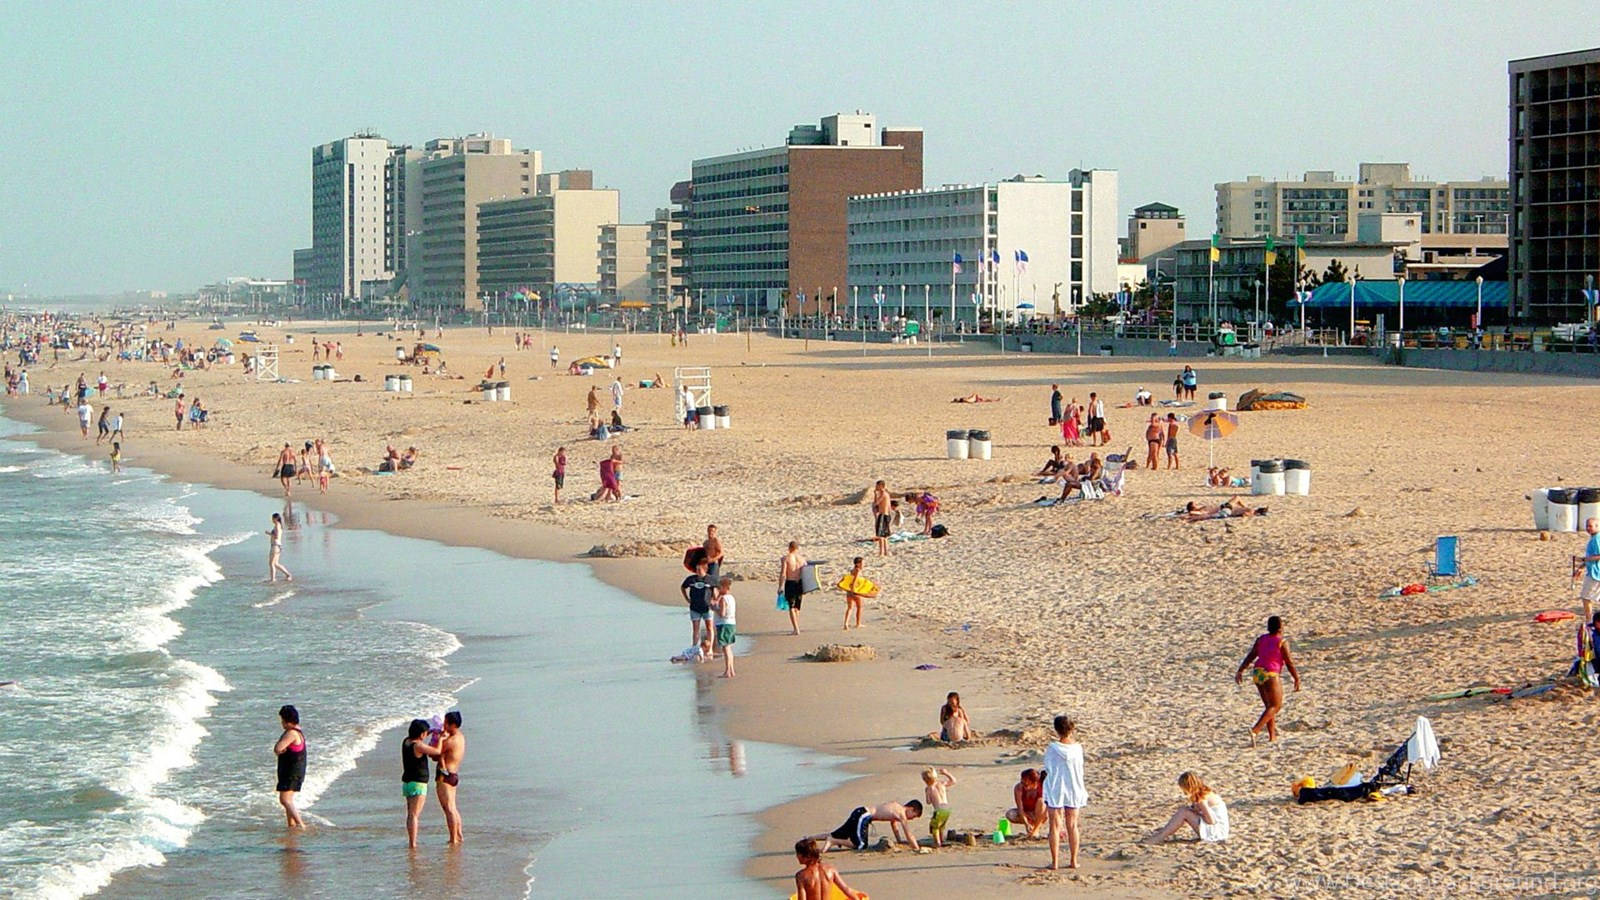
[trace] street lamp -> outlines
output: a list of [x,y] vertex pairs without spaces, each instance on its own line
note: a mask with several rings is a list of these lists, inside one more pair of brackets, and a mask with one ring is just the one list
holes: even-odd
[[1474,324],[1476,329],[1481,329],[1483,325],[1482,306],[1483,277],[1480,275],[1475,278],[1477,294],[1477,310]]
[[1354,272],[1351,277],[1350,284],[1349,315],[1349,323],[1348,340],[1353,345],[1356,327],[1356,296],[1359,285],[1359,272]]
[[1406,280],[1405,275],[1398,276],[1399,312],[1398,330],[1401,334],[1403,344],[1404,320],[1404,296]]

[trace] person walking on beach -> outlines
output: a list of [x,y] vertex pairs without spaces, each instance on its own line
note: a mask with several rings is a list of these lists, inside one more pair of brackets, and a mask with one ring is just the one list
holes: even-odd
[[99,444],[110,435],[109,417],[111,411],[109,405],[103,407],[97,422],[97,435],[95,443]]
[[458,845],[463,843],[462,821],[457,805],[460,769],[466,750],[466,739],[461,730],[463,717],[459,711],[452,710],[445,714],[443,724],[443,738],[440,744],[436,780],[439,800],[450,836],[448,843]]
[[175,429],[180,431],[185,418],[187,410],[185,400],[185,395],[180,393],[175,401],[174,412],[176,423]]
[[406,825],[409,848],[414,849],[418,846],[418,836],[421,812],[426,800],[429,779],[428,774],[428,758],[439,758],[440,749],[426,740],[429,730],[429,723],[422,719],[413,719],[409,725],[407,736],[402,742],[402,785],[406,806]]
[[872,512],[874,520],[874,540],[880,557],[889,556],[889,538],[891,533],[890,496],[884,480],[879,480],[875,483],[872,499]]
[[298,469],[296,458],[290,444],[286,442],[279,454],[273,470],[274,474],[278,477],[282,485],[285,497],[291,496],[291,485]]
[[567,462],[565,448],[563,446],[558,448],[552,459],[553,469],[552,477],[554,482],[554,503],[560,504],[560,492],[564,486],[564,480]]
[[1251,677],[1259,692],[1264,709],[1256,724],[1250,730],[1251,746],[1255,745],[1257,735],[1265,729],[1269,741],[1275,741],[1277,736],[1276,718],[1284,703],[1284,694],[1280,672],[1286,668],[1292,677],[1296,693],[1301,689],[1300,678],[1289,651],[1289,643],[1282,633],[1282,618],[1274,615],[1267,620],[1267,632],[1258,637],[1236,671],[1235,683],[1242,683],[1245,671],[1253,666]]
[[1165,431],[1156,413],[1152,413],[1149,418],[1145,434],[1147,449],[1146,470],[1153,471],[1159,467],[1161,448],[1164,441]]
[[1180,462],[1178,448],[1179,423],[1176,414],[1169,412],[1166,417],[1165,430],[1166,469],[1175,470],[1180,468]]
[[1050,397],[1050,424],[1055,425],[1061,422],[1063,417],[1062,399],[1062,394],[1058,384],[1051,384],[1052,391]]
[[1060,424],[1063,438],[1064,446],[1081,446],[1079,418],[1080,420],[1082,409],[1074,396],[1067,406]]
[[590,432],[593,432],[599,423],[599,401],[596,387],[591,385],[587,395],[586,402],[588,420]]
[[269,554],[269,579],[270,583],[276,583],[278,574],[282,573],[287,581],[292,581],[292,575],[281,563],[282,540],[284,527],[282,515],[278,513],[273,513],[271,519],[273,524],[270,530],[266,532],[270,539]]
[[557,346],[552,344],[549,351],[549,355],[550,365],[553,371],[558,367],[560,354]]
[[702,630],[710,632],[712,628],[711,601],[715,583],[708,577],[706,560],[703,556],[696,561],[694,573],[686,577],[680,584],[680,593],[687,605],[691,624],[692,644],[700,644],[702,639]]
[[862,557],[858,556],[853,559],[853,567],[846,580],[850,586],[845,592],[845,607],[843,621],[843,630],[849,630],[852,611],[855,617],[855,627],[860,629],[864,593],[860,592],[860,583],[864,577],[863,572],[864,562]]
[[112,418],[111,425],[111,432],[109,439],[115,441],[125,440],[123,429],[124,418],[123,413],[119,412]]
[[711,578],[716,579],[720,576],[720,568],[724,560],[725,549],[718,535],[718,530],[716,524],[708,524],[706,535],[702,548],[707,566],[707,573]]
[[611,397],[614,411],[620,413],[622,406],[624,389],[619,375],[614,380],[610,387]]
[[1084,782],[1084,761],[1082,747],[1075,739],[1076,724],[1071,718],[1059,714],[1052,723],[1058,738],[1045,749],[1043,764],[1045,772],[1043,792],[1048,818],[1050,857],[1049,870],[1058,869],[1061,838],[1064,831],[1068,846],[1068,868],[1077,868],[1081,836],[1078,812],[1089,802]]
[[84,438],[88,437],[90,424],[93,413],[92,405],[85,399],[80,401],[77,407],[77,416],[79,421],[81,433]]
[[779,580],[788,613],[793,635],[799,635],[798,615],[802,605],[804,593],[802,579],[802,574],[807,564],[806,558],[800,554],[798,541],[790,541],[785,555],[781,558]]
[[1091,392],[1089,396],[1087,416],[1087,430],[1093,442],[1089,446],[1098,446],[1101,442],[1101,437],[1105,427],[1103,402],[1099,399],[1096,392]]
[[277,780],[276,789],[279,801],[285,813],[287,828],[304,827],[304,823],[296,807],[296,796],[303,788],[306,770],[306,746],[297,708],[292,705],[283,705],[278,712],[283,733],[273,747],[277,762]]
[[724,577],[719,580],[712,606],[714,616],[712,624],[715,630],[715,649],[724,657],[724,678],[734,678],[735,674],[732,646],[736,641],[736,599],[731,592],[732,579]]
[[1600,521],[1592,517],[1585,520],[1585,531],[1589,537],[1581,561],[1583,565],[1580,570],[1573,573],[1575,578],[1581,570],[1582,580],[1579,594],[1583,612],[1583,621],[1589,621],[1593,613],[1596,601],[1600,601]]
[[622,349],[619,342],[615,342],[612,349],[613,367],[620,368],[622,356]]

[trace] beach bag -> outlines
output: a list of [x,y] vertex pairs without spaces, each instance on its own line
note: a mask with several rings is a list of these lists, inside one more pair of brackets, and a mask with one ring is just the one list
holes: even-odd
[[788,611],[789,605],[786,596],[782,588],[777,591],[776,600],[776,609],[779,611]]
[[932,527],[929,535],[933,538],[943,538],[949,534],[948,530],[944,524],[937,524]]

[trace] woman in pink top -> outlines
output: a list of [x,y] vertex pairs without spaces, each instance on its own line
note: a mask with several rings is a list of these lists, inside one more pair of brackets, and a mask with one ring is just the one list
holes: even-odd
[[1281,618],[1275,615],[1268,618],[1266,633],[1259,636],[1236,671],[1235,683],[1242,683],[1245,671],[1253,665],[1252,678],[1263,702],[1264,710],[1257,722],[1250,730],[1251,745],[1255,745],[1256,735],[1265,729],[1271,742],[1277,738],[1276,717],[1284,704],[1284,693],[1280,673],[1286,667],[1293,680],[1296,693],[1300,690],[1300,679],[1290,653],[1287,639],[1283,636]]

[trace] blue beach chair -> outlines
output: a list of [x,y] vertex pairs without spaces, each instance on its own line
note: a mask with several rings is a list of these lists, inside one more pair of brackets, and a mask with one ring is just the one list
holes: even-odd
[[1455,579],[1461,577],[1461,568],[1459,554],[1459,538],[1455,536],[1441,536],[1436,538],[1433,557],[1427,574],[1430,579]]

